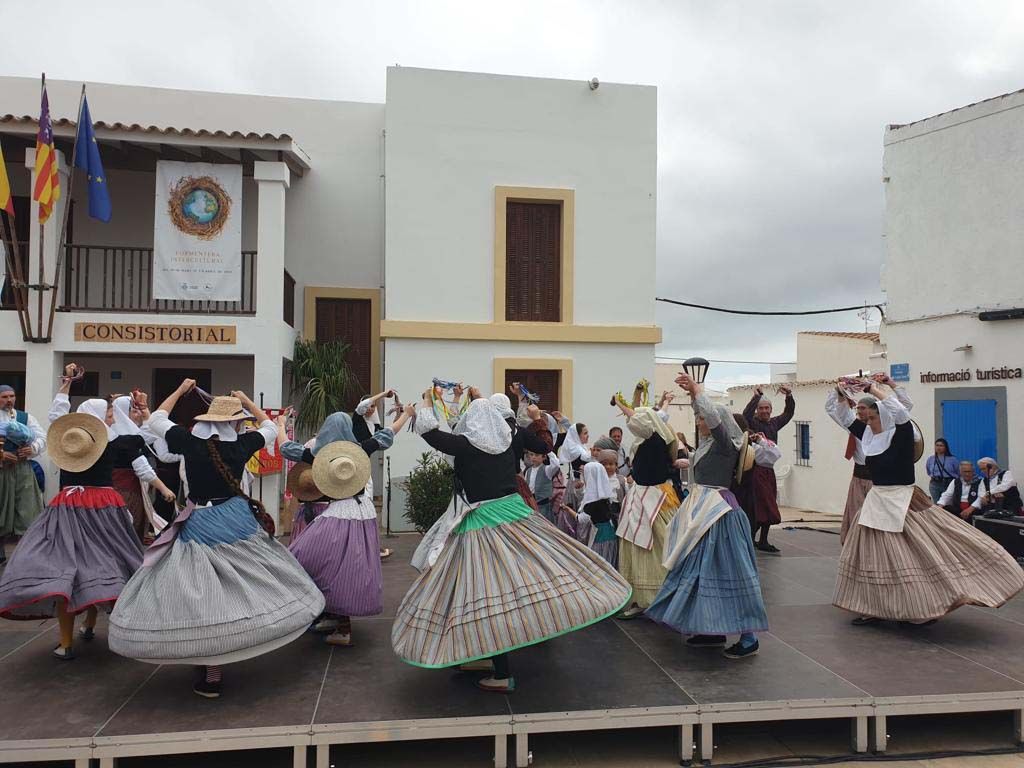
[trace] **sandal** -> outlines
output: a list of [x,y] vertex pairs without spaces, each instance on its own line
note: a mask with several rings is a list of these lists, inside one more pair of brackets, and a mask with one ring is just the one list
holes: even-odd
[[325,637],[325,642],[333,646],[344,647],[353,647],[354,643],[352,639],[351,633],[343,633],[339,631],[335,631]]
[[92,641],[95,637],[94,628],[90,627],[82,626],[79,632],[81,638],[86,641]]
[[63,661],[69,661],[74,659],[75,655],[71,647],[65,647],[58,645],[53,649],[52,654],[55,657]]
[[388,548],[383,548],[385,549],[380,550],[380,559],[386,559],[392,555],[392,551]]
[[510,677],[506,679],[499,680],[492,677],[488,677],[478,680],[476,684],[478,688],[486,692],[503,693],[510,693],[515,691],[515,682],[514,678]]

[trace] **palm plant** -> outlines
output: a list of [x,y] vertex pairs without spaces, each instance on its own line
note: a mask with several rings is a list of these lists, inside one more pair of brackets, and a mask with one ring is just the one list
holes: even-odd
[[295,344],[291,366],[292,396],[299,395],[295,425],[297,432],[301,435],[312,435],[330,414],[344,409],[347,397],[356,383],[346,359],[350,346],[342,340],[322,341],[297,339]]

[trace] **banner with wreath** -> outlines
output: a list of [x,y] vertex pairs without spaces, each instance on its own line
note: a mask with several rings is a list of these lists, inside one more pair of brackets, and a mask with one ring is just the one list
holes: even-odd
[[158,161],[156,171],[156,192],[152,298],[160,300],[191,300],[240,301],[242,289],[241,223],[242,167],[238,165]]

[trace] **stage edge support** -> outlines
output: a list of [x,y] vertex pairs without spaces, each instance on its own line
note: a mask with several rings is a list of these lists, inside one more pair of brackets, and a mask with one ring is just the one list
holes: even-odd
[[868,752],[868,716],[858,716],[851,719],[851,745],[853,752],[860,754]]
[[1018,709],[1014,711],[1014,740],[1017,745],[1024,744],[1024,710]]
[[75,768],[90,768],[90,758],[75,758]]
[[101,757],[99,763],[101,768],[115,768],[117,764],[117,759],[114,757]]
[[522,732],[515,734],[516,760],[516,768],[528,768],[532,763],[532,756],[529,750],[529,733]]
[[700,758],[706,764],[710,764],[713,758],[714,745],[713,734],[713,725],[709,722],[700,723]]
[[307,762],[307,746],[303,744],[304,745],[295,745],[293,748],[293,768],[306,768]]
[[495,768],[507,768],[508,764],[507,749],[507,735],[503,734],[495,734],[494,755],[494,764]]
[[871,729],[870,745],[873,752],[880,753],[886,752],[888,735],[887,734],[887,719],[886,715],[875,715],[871,720]]
[[679,752],[680,762],[685,765],[691,765],[694,754],[694,739],[693,724],[689,723],[679,726]]
[[330,762],[330,744],[317,744],[316,749],[316,768],[329,768]]

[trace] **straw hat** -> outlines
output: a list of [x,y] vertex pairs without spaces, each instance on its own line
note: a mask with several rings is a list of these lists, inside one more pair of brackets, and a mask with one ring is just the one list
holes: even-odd
[[107,426],[99,419],[87,413],[73,413],[62,416],[52,423],[47,433],[47,449],[50,457],[60,469],[70,472],[81,472],[91,468],[99,459],[108,445],[108,435]]
[[345,499],[354,496],[365,488],[370,475],[370,464],[368,455],[358,444],[346,441],[337,441],[321,448],[316,455],[312,469],[313,479],[317,487],[328,497],[334,499]]
[[299,502],[307,502],[319,500],[323,495],[314,481],[312,466],[305,462],[298,462],[288,471],[286,487]]
[[243,408],[240,400],[232,396],[217,396],[212,400],[206,413],[195,417],[195,421],[218,422],[229,422],[242,420],[247,418],[251,415]]
[[736,484],[741,484],[745,474],[751,471],[754,465],[755,453],[754,445],[750,442],[748,433],[744,432],[742,436],[735,475]]
[[925,450],[925,445],[922,431],[916,421],[910,419],[914,429],[914,447],[913,460],[915,464],[923,457]]

